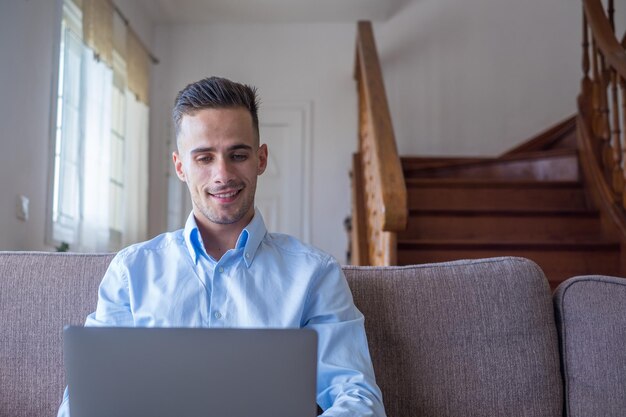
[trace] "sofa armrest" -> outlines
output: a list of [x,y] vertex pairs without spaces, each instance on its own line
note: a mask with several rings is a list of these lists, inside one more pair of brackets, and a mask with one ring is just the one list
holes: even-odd
[[596,275],[575,277],[564,282],[555,290],[554,299],[561,350],[564,385],[565,406],[568,416],[575,417],[600,416],[624,416],[626,408],[626,279]]

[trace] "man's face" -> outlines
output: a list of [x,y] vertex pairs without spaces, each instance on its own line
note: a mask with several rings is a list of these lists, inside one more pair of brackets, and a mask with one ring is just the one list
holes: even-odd
[[254,199],[258,175],[264,172],[267,162],[267,145],[260,146],[249,111],[241,106],[237,108],[204,109],[182,117],[178,139],[178,151],[172,155],[178,177],[187,184],[191,195],[195,217],[200,224],[210,227],[217,225],[237,225],[243,229],[254,215]]

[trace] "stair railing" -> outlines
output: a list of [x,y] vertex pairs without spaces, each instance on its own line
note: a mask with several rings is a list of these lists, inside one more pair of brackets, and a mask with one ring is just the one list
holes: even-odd
[[359,148],[353,159],[352,183],[353,207],[352,219],[351,262],[357,265],[393,265],[397,263],[397,232],[405,229],[408,216],[406,187],[400,159],[398,155],[395,139],[371,22],[358,22],[355,71],[355,78],[357,82],[359,107]]
[[624,132],[626,124],[626,51],[624,46],[626,38],[618,40],[614,28],[614,0],[608,0],[606,11],[601,0],[583,0],[582,80],[578,100],[578,133],[582,165],[593,192],[593,198],[626,238],[626,168],[626,138]]

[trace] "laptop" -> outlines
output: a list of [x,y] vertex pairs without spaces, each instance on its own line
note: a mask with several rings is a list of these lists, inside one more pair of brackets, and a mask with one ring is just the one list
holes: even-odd
[[68,326],[64,330],[64,358],[68,385],[71,417],[303,417],[317,416],[316,400],[317,333],[309,329],[211,329],[189,328],[125,328]]

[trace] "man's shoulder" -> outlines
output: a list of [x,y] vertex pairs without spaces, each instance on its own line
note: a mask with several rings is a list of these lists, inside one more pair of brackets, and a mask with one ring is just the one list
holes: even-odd
[[263,243],[275,249],[284,255],[291,255],[301,257],[303,256],[315,259],[319,263],[324,263],[337,262],[331,255],[320,249],[310,244],[306,243],[291,235],[280,233],[267,233]]
[[149,240],[130,245],[119,251],[116,257],[117,259],[122,261],[129,260],[136,260],[145,257],[150,257],[170,254],[171,251],[178,251],[185,246],[184,245],[183,231],[181,229],[176,231],[163,233]]

